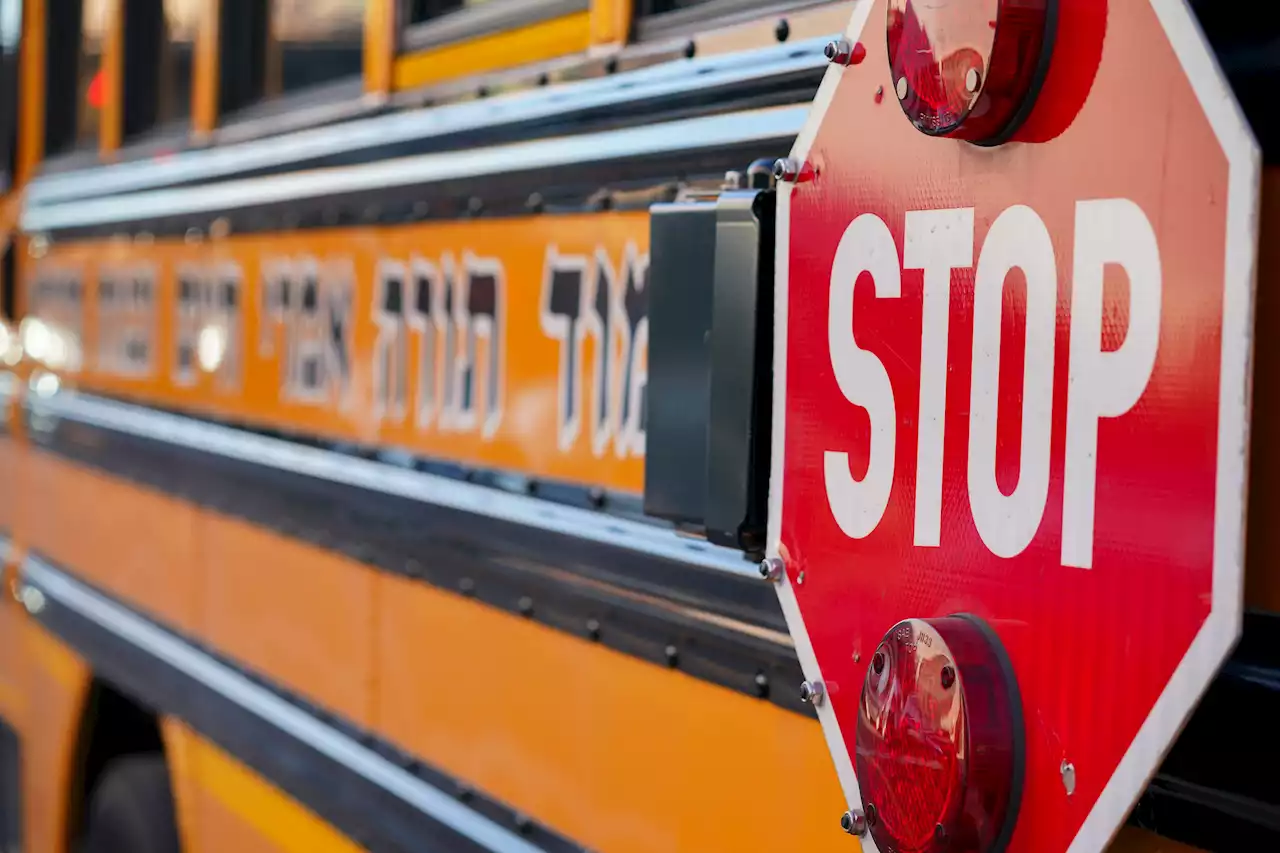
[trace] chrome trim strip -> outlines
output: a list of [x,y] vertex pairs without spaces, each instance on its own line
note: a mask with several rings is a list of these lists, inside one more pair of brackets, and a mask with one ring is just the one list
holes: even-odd
[[22,213],[21,228],[30,233],[231,210],[254,205],[280,203],[329,196],[570,165],[710,149],[753,141],[790,140],[798,133],[808,112],[807,104],[711,116],[628,129],[381,161],[365,165],[131,194],[28,208]]
[[591,0],[491,0],[480,5],[463,8],[433,19],[407,26],[401,35],[401,53],[421,51],[469,39],[500,33],[589,10]]
[[682,538],[670,529],[434,475],[297,444],[236,429],[72,391],[62,391],[48,397],[29,396],[26,401],[34,414],[48,415],[289,472],[592,541],[695,566],[755,577],[757,569],[739,552],[704,542]]
[[241,707],[353,771],[394,796],[479,845],[499,853],[540,853],[541,849],[463,805],[453,797],[415,777],[339,731],[332,728],[173,635],[126,610],[36,557],[28,557],[22,566],[23,581],[33,585],[45,595],[219,693]]
[[670,62],[605,77],[501,95],[492,98],[363,119],[266,139],[188,152],[161,160],[148,160],[63,172],[34,180],[25,192],[28,207],[80,200],[89,197],[153,189],[172,184],[221,179],[243,172],[283,167],[290,163],[385,145],[542,118],[615,104],[623,112],[627,104],[736,83],[745,83],[823,67],[825,37],[732,54]]

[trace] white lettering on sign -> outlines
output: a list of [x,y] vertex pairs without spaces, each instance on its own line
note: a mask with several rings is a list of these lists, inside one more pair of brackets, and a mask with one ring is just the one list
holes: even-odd
[[[1118,417],[1131,409],[1141,396],[1152,373],[1158,348],[1162,293],[1162,271],[1158,245],[1148,218],[1134,202],[1120,199],[1081,202],[1077,207],[1066,429],[1062,556],[1063,565],[1092,568],[1097,462],[1097,427],[1100,417]],[[1129,321],[1122,345],[1110,352],[1102,350],[1102,325],[1104,268],[1112,263],[1128,273]]]
[[[1019,205],[1005,210],[993,223],[979,252],[975,274],[967,475],[970,509],[980,538],[995,556],[1014,557],[1026,549],[1039,530],[1048,500],[1053,412],[1053,386],[1058,285],[1055,251],[1046,225],[1033,209]],[[886,222],[871,213],[858,217],[846,229],[833,260],[828,321],[829,350],[836,381],[847,401],[865,410],[872,426],[866,475],[853,478],[848,451],[825,450],[823,463],[828,502],[837,525],[850,538],[865,538],[875,530],[887,509],[895,470],[897,412],[891,382],[880,358],[857,345],[853,335],[854,290],[859,277],[870,275],[877,299],[900,297],[902,268],[923,271],[919,420],[913,542],[920,547],[940,546],[951,273],[974,264],[974,210],[909,211],[905,219],[903,264],[899,267],[896,243]],[[1062,564],[1084,569],[1092,566],[1099,419],[1122,416],[1138,402],[1153,372],[1159,338],[1162,277],[1157,239],[1146,215],[1130,200],[1080,201],[1076,212],[1066,424]],[[1026,282],[1026,339],[1022,377],[1020,454],[1017,485],[1006,495],[996,481],[1002,318],[1006,282],[1013,270],[1020,270]],[[1129,322],[1121,346],[1104,351],[1102,333],[1104,269],[1111,264],[1126,273],[1129,284]]]
[[827,450],[824,454],[824,477],[829,505],[840,529],[850,538],[865,538],[875,529],[886,509],[891,491],[895,467],[896,415],[892,386],[883,364],[874,354],[858,347],[852,333],[855,282],[865,273],[871,275],[878,298],[897,298],[901,292],[901,274],[895,242],[887,225],[877,216],[866,213],[848,226],[837,248],[831,278],[828,329],[830,353],[837,383],[848,401],[867,410],[872,428],[867,471],[861,481],[853,479],[847,452]]

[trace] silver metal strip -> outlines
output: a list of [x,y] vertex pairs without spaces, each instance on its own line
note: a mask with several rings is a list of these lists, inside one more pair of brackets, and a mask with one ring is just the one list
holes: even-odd
[[696,540],[684,539],[669,529],[429,474],[259,435],[233,428],[71,391],[63,391],[48,397],[28,396],[28,404],[34,413],[47,414],[86,424],[307,476],[609,545],[686,564],[754,577],[757,569],[740,552]]
[[739,53],[671,62],[605,77],[496,96],[492,98],[370,118],[255,141],[184,153],[159,160],[147,160],[60,173],[36,179],[26,190],[27,207],[82,200],[88,197],[147,190],[175,184],[222,179],[246,172],[285,167],[292,163],[375,147],[537,119],[613,105],[623,114],[628,104],[738,83],[766,80],[798,71],[820,69],[825,63],[821,49],[828,39],[822,38]]
[[27,208],[22,215],[21,227],[29,233],[231,210],[251,206],[471,178],[570,165],[710,149],[754,141],[791,140],[801,128],[809,107],[802,105],[710,116],[627,129],[380,161],[365,165],[138,193]]
[[415,777],[355,741],[253,682],[182,640],[111,601],[38,558],[28,557],[22,567],[23,581],[34,586],[46,596],[205,685],[251,713],[301,741],[475,843],[498,853],[540,853],[541,849],[463,805],[453,797]]

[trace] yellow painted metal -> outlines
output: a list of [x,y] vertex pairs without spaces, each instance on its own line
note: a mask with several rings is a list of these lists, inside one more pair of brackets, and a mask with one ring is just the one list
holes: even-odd
[[393,87],[400,90],[460,79],[472,75],[502,70],[570,55],[587,50],[591,43],[592,29],[592,14],[587,10],[514,29],[400,57],[394,62]]
[[18,148],[16,162],[16,182],[21,185],[34,174],[44,152],[44,145],[47,36],[47,0],[25,0],[22,22],[22,45],[19,58],[20,68],[18,136]]
[[123,138],[124,94],[124,45],[125,5],[128,0],[106,0],[108,7],[106,13],[106,23],[101,59],[101,69],[104,95],[100,113],[99,128],[99,149],[101,154],[108,158],[121,147]]
[[[643,487],[643,436],[639,402],[647,360],[647,324],[627,326],[628,300],[642,298],[647,267],[648,215],[615,212],[253,235],[206,243],[113,241],[57,244],[32,269],[25,286],[72,277],[83,283],[83,305],[31,301],[31,312],[68,336],[64,366],[81,386],[161,405],[344,440],[404,448],[424,456],[637,494]],[[413,307],[416,281],[430,279],[436,321],[417,316],[396,327],[379,314],[382,280],[398,276]],[[180,303],[177,278],[237,281],[239,313],[233,316]],[[576,265],[582,270],[582,316],[594,311],[595,320],[574,325],[550,313],[551,269]],[[288,282],[296,295],[310,279],[319,282],[318,311],[309,322],[265,306],[263,281]],[[131,301],[107,312],[101,301],[103,277],[115,279],[118,294],[140,275],[153,282],[153,299],[142,307]],[[489,318],[460,316],[464,302],[485,276],[497,278],[498,308]],[[150,357],[146,365],[120,364],[120,347],[134,338],[143,342]],[[328,321],[337,317],[350,344],[341,356],[327,350]],[[204,358],[206,344],[216,349],[217,364],[179,368],[179,349]],[[301,388],[303,369],[321,371],[330,381]],[[455,300],[449,322],[440,318],[449,299]]]
[[178,814],[184,853],[223,853],[227,851],[269,850],[284,853],[358,853],[362,849],[309,810],[264,780],[240,762],[177,720],[164,719],[163,726],[175,789],[178,793]]
[[366,0],[364,26],[364,45],[363,60],[365,93],[377,95],[388,95],[392,89],[397,40],[395,0]]
[[201,16],[195,40],[192,87],[192,130],[197,138],[206,138],[216,128],[218,120],[219,81],[221,0],[201,0]]
[[634,10],[633,0],[592,0],[590,8],[591,22],[591,44],[595,46],[622,45],[628,41]]

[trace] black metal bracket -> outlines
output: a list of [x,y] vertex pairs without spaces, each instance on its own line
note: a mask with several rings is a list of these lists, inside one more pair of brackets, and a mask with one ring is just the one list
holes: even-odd
[[729,190],[713,200],[657,205],[651,208],[650,340],[645,499],[645,512],[697,530],[714,543],[753,552],[763,550],[767,511],[772,377],[774,192],[767,189]]

